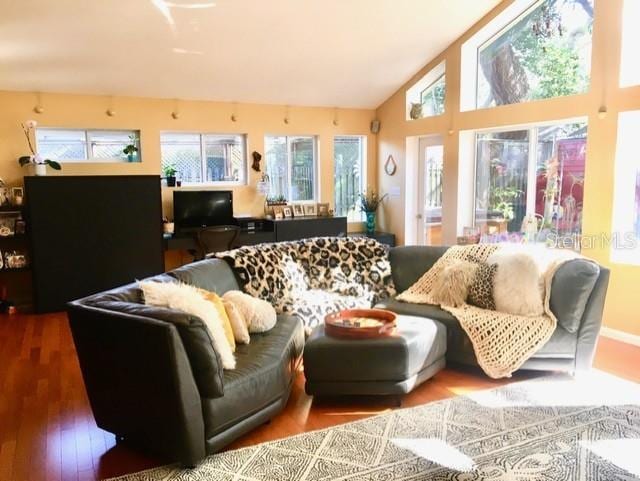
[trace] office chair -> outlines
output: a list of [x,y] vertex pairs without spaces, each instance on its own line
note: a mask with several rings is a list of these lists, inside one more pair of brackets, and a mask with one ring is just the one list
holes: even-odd
[[203,259],[212,253],[224,251],[232,249],[233,244],[238,236],[240,229],[238,226],[228,225],[206,227],[197,232],[197,242],[199,249],[199,258]]

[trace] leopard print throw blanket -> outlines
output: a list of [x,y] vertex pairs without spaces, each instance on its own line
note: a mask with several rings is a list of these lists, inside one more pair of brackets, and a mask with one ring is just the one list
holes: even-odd
[[[556,251],[548,250],[545,259],[538,259],[543,282],[544,296],[544,315],[530,317],[522,316],[484,309],[465,304],[459,307],[440,305],[442,309],[452,314],[459,322],[471,341],[479,364],[486,374],[492,378],[509,377],[550,339],[556,328],[557,320],[550,308],[551,283],[555,272],[563,263],[577,256],[567,251]],[[477,244],[473,245],[450,247],[440,259],[413,285],[406,291],[399,295],[397,299],[405,302],[423,304],[437,304],[433,301],[432,293],[435,282],[447,266],[458,260],[479,261],[484,262],[502,246],[494,244]]]
[[261,298],[271,303],[278,313],[298,315],[307,330],[323,322],[326,315],[337,310],[357,308],[370,308],[382,299],[395,295],[388,255],[388,247],[366,237],[326,237],[242,247],[231,251],[217,253],[216,257],[224,259],[234,271],[244,291],[253,296]]

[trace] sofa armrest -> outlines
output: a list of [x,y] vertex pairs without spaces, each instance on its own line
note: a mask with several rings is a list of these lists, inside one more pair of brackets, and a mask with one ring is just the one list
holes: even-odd
[[389,256],[393,280],[398,293],[403,292],[416,282],[424,273],[428,271],[439,258],[445,253],[448,248],[447,246],[403,246],[390,249]]
[[205,456],[204,424],[200,397],[185,350],[175,325],[165,322],[137,315],[118,312],[73,302],[68,305],[68,316],[89,400],[98,426],[121,437],[131,444],[168,460],[177,460],[187,465],[193,465]]
[[578,331],[578,336],[576,348],[576,370],[588,370],[592,365],[598,338],[602,323],[602,318],[610,274],[610,270],[601,266],[599,275],[587,302]]
[[90,305],[110,311],[153,319],[170,323],[176,327],[190,364],[191,370],[200,394],[201,398],[217,398],[224,396],[224,373],[220,356],[213,346],[213,340],[208,329],[200,318],[179,310],[130,302],[112,301],[106,301],[98,300]]

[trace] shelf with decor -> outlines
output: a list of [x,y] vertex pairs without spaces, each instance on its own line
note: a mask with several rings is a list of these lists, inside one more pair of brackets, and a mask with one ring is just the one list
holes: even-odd
[[32,310],[32,285],[29,248],[30,243],[27,231],[27,225],[24,214],[24,205],[17,206],[13,205],[0,206],[0,311],[8,312],[10,305],[22,312]]

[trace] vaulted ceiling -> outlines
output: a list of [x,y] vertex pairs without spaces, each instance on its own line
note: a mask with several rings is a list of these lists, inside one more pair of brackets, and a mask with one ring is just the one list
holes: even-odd
[[423,65],[440,52],[497,4],[499,0],[46,0],[0,0],[0,90],[14,90],[195,99],[277,104],[376,108]]

